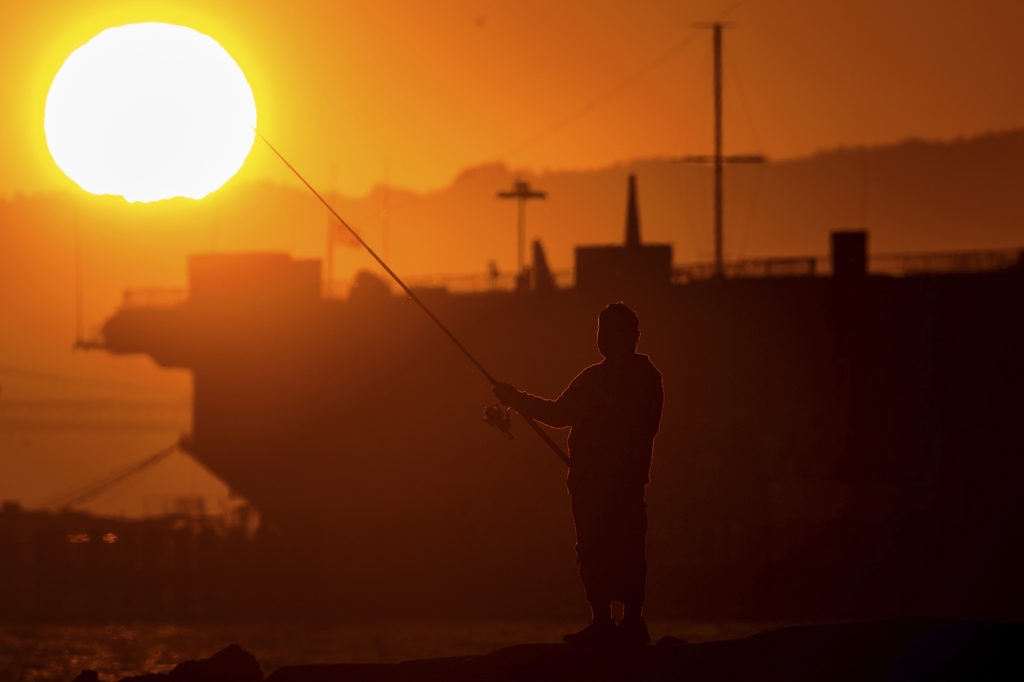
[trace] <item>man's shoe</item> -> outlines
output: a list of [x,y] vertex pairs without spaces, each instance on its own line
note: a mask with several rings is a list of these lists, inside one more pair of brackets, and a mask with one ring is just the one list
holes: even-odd
[[627,645],[645,645],[650,643],[651,639],[645,621],[642,617],[633,619],[625,619],[617,626],[615,637],[618,642]]
[[576,645],[593,645],[607,643],[616,635],[616,629],[614,624],[610,619],[606,621],[597,621],[577,632],[565,635],[563,638],[566,642]]

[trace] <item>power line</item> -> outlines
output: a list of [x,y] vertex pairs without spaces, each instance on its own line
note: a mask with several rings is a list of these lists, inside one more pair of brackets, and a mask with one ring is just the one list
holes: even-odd
[[107,477],[93,483],[70,494],[59,497],[45,506],[50,507],[67,508],[80,505],[100,495],[115,485],[136,474],[158,463],[180,448],[180,440]]
[[[515,154],[568,124],[596,109],[599,105],[616,96],[628,86],[660,65],[677,52],[687,47],[694,42],[699,32],[694,33],[673,45],[640,68],[576,110],[542,130],[524,139],[499,156],[501,158]],[[717,22],[723,21],[744,4],[745,0],[738,0],[718,15]]]
[[602,93],[579,108],[538,132],[524,139],[497,156],[503,158],[517,153],[591,112],[604,102],[616,96],[637,80],[644,76],[679,51],[693,43],[698,34],[694,33],[670,47],[638,70],[630,74]]
[[736,61],[730,53],[725,57],[730,74],[729,82],[739,101],[742,110],[747,120],[753,138],[754,146],[758,148],[762,147],[757,125],[749,107],[740,81],[739,70],[736,65]]
[[[634,82],[656,68],[676,53],[691,45],[699,34],[699,31],[694,33],[673,45],[647,63],[642,67],[569,114],[522,140],[505,151],[496,155],[500,159],[518,153],[594,110],[602,104],[618,95]],[[745,0],[739,0],[718,15],[717,21],[722,21],[743,5]],[[405,200],[391,206],[390,212],[395,213],[414,203],[418,197],[410,197]],[[542,23],[538,25],[547,28]]]

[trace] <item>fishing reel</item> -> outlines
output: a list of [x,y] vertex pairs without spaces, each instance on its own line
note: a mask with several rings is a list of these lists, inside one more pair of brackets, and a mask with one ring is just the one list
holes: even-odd
[[498,404],[494,404],[484,408],[482,419],[487,424],[498,429],[507,435],[510,440],[513,439],[511,419],[512,408]]

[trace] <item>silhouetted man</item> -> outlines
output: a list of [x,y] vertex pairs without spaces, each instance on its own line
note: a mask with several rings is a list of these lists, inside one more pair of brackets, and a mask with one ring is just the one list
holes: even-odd
[[[637,315],[623,303],[614,303],[605,307],[599,317],[597,345],[605,361],[585,368],[554,401],[521,392],[509,384],[498,384],[494,391],[500,400],[523,414],[555,427],[572,426],[568,442],[570,459],[568,483],[576,532],[577,563],[593,617],[592,625],[564,638],[571,643],[599,643],[613,640],[642,644],[651,641],[642,615],[646,575],[645,542],[647,519],[644,495],[649,479],[653,442],[661,420],[663,399],[662,376],[646,355],[636,353],[639,332]],[[611,617],[611,601],[623,602],[623,618],[617,629]]]

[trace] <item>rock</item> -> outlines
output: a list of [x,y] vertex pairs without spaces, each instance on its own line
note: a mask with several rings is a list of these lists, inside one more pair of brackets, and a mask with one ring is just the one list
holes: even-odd
[[178,665],[168,675],[169,682],[261,682],[264,674],[254,656],[236,644],[232,644],[210,657],[197,661],[188,661]]
[[167,674],[152,674],[125,678],[120,682],[263,682],[263,673],[254,656],[236,644],[232,644],[209,658],[196,661],[186,661],[178,665]]
[[677,647],[686,646],[688,643],[683,639],[672,636],[664,636],[656,642],[658,647]]
[[[894,681],[1024,679],[1024,623],[941,620],[906,620],[805,626],[779,629],[736,640],[690,644],[673,637],[664,637],[654,646],[588,648],[563,644],[529,644],[503,648],[485,655],[419,660],[393,664],[350,664],[287,666],[274,671],[265,682],[491,682],[660,682],[670,680],[718,682],[749,680],[799,682],[881,680]],[[128,678],[121,682],[261,682],[264,676],[254,657],[235,644],[206,659],[181,663],[169,673]],[[84,671],[74,682],[99,682],[95,671]]]
[[663,638],[657,645],[626,648],[607,647],[590,649],[558,644],[535,644],[510,647],[480,656],[411,661],[397,664],[348,664],[283,667],[269,675],[266,682],[539,682],[635,682],[673,680],[720,682],[743,680],[801,682],[825,680],[937,680],[1024,679],[1024,660],[1017,653],[1024,649],[1024,623],[990,623],[966,621],[921,620],[806,626],[780,629],[737,640],[689,644],[675,638]]

